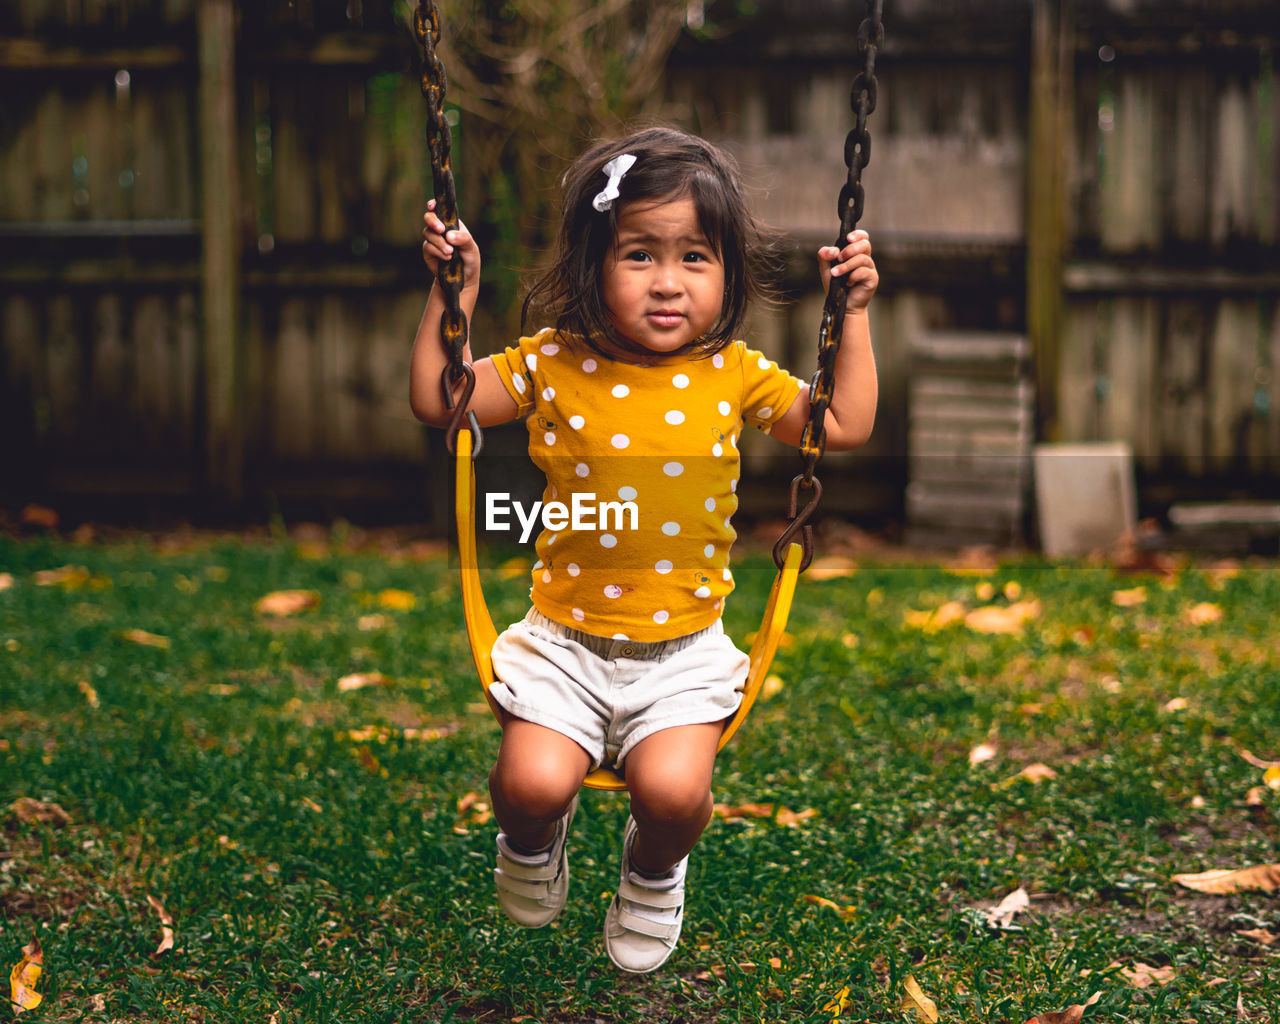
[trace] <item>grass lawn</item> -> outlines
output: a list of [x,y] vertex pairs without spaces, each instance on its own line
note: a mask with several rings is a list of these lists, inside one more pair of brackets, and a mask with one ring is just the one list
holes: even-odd
[[[1275,892],[1199,893],[1172,880],[1176,874],[1276,864],[1280,748],[1280,568],[1188,564],[1165,576],[1122,575],[1107,567],[1025,560],[966,567],[877,559],[802,579],[790,631],[766,695],[717,766],[718,814],[692,858],[685,935],[668,967],[644,979],[619,975],[604,958],[599,929],[615,883],[625,799],[588,793],[571,837],[572,889],[565,915],[547,930],[520,933],[496,910],[485,778],[499,738],[470,670],[452,565],[441,552],[350,550],[338,540],[95,544],[0,538],[0,970],[10,971],[34,936],[43,949],[42,1002],[22,1020],[251,1022],[536,1021],[1023,1021],[1083,1004],[1087,1022],[1280,1022],[1280,903]],[[726,624],[740,642],[755,627],[772,574],[767,556],[741,558]],[[487,588],[499,624],[521,616],[527,593],[526,564],[497,566]],[[256,611],[258,599],[280,590],[313,591],[315,604],[284,617]],[[1022,888],[1028,905],[999,919],[991,910]]]

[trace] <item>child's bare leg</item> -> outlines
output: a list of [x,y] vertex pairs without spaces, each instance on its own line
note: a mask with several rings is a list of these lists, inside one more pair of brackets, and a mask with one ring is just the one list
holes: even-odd
[[518,718],[508,718],[503,727],[503,734],[497,761],[490,775],[489,786],[495,814],[502,830],[517,847],[531,851],[546,848],[555,839],[556,823],[565,813],[591,767],[591,756],[574,741],[561,733]]
[[637,825],[637,834],[632,849],[632,863],[642,872],[656,876],[667,872],[690,853],[711,817],[712,811],[711,778],[723,723],[717,722],[662,730],[642,740],[626,757],[626,777],[631,800],[631,813]]

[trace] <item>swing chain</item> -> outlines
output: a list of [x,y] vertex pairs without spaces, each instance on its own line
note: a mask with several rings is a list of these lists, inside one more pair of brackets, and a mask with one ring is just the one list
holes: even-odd
[[[436,212],[448,231],[456,229],[459,224],[455,183],[451,166],[451,132],[445,108],[446,74],[436,50],[441,34],[440,15],[434,0],[420,0],[414,18],[414,33],[421,51],[421,89],[427,104],[427,137],[436,201]],[[467,408],[474,388],[474,373],[465,358],[469,327],[460,299],[464,276],[461,257],[455,249],[448,262],[442,265],[436,277],[447,306],[441,317],[441,337],[450,358],[440,378],[445,404],[453,412],[445,434],[447,450],[454,453],[457,433],[466,418],[474,438],[473,457],[479,454],[483,439],[474,414]]]
[[[803,551],[801,570],[808,567],[813,555],[812,525],[808,522],[817,507],[822,491],[816,471],[826,445],[825,417],[833,396],[836,358],[843,333],[848,277],[830,277],[818,337],[818,366],[810,383],[809,413],[800,444],[803,471],[792,480],[788,504],[788,524],[772,550],[775,563],[781,570],[789,542],[800,532]],[[878,49],[883,43],[882,0],[867,0],[868,15],[859,26],[856,39],[865,64],[853,81],[850,103],[856,124],[845,139],[844,157],[848,172],[837,201],[841,227],[836,246],[842,248],[862,216],[865,197],[860,175],[869,162],[871,138],[866,124],[877,103],[875,64]],[[803,508],[799,508],[801,491],[807,495]]]

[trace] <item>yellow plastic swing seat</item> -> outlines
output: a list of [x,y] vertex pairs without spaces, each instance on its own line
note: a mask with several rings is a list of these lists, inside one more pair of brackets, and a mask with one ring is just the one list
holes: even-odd
[[[498,635],[484,597],[478,564],[475,525],[475,483],[471,432],[464,428],[457,431],[455,456],[456,488],[455,509],[461,570],[461,582],[465,622],[472,655],[488,704],[500,723],[505,713],[488,691],[495,680],[491,654]],[[717,748],[722,750],[739,728],[757,697],[786,627],[803,555],[801,546],[793,541],[788,547],[783,566],[774,581],[761,624],[749,654],[749,669],[741,701],[735,714],[727,720]],[[626,789],[626,781],[617,770],[602,767],[589,774],[584,781],[585,786],[596,789],[617,791]]]

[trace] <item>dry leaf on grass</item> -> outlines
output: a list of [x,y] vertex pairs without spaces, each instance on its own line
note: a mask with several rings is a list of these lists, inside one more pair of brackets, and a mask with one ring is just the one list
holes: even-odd
[[457,804],[459,823],[454,826],[454,833],[461,835],[468,834],[470,826],[486,825],[492,816],[491,806],[478,792],[470,791],[459,799]]
[[23,958],[12,968],[10,976],[11,1002],[15,1015],[34,1009],[42,1002],[43,996],[33,990],[42,973],[43,953],[38,937],[33,936],[31,940],[23,949]]
[[857,563],[851,558],[841,555],[828,555],[813,560],[805,574],[807,579],[820,581],[853,576],[857,569]]
[[911,975],[907,975],[903,981],[904,995],[900,1004],[903,1011],[915,1014],[916,1018],[929,1024],[937,1024],[939,1016],[935,1002],[924,993],[915,978]]
[[1227,895],[1244,891],[1256,891],[1273,892],[1280,888],[1280,864],[1266,864],[1237,869],[1216,869],[1194,874],[1179,874],[1172,877],[1173,882],[1195,891],[1217,895]]
[[1201,602],[1188,609],[1184,615],[1184,621],[1191,625],[1197,626],[1211,624],[1221,621],[1223,617],[1222,609],[1218,605],[1207,602]]
[[1246,749],[1240,748],[1239,753],[1242,758],[1255,767],[1266,770],[1273,768],[1280,769],[1280,761],[1267,760],[1256,756]]
[[1280,766],[1271,766],[1263,773],[1263,782],[1269,788],[1275,790],[1280,790]]
[[1145,989],[1155,985],[1164,985],[1173,980],[1175,972],[1171,966],[1157,967],[1140,962],[1135,962],[1132,967],[1125,967],[1117,962],[1109,965],[1113,967],[1120,967],[1120,975],[1131,987]]
[[82,586],[89,582],[91,575],[87,567],[74,565],[66,565],[54,569],[37,571],[34,575],[34,580],[37,586],[62,586],[69,589],[74,589]]
[[817,816],[818,812],[811,808],[796,812],[792,811],[785,807],[778,807],[771,803],[746,803],[736,805],[714,804],[713,813],[730,823],[739,823],[749,819],[775,819],[778,824],[789,827],[796,827],[801,823]]
[[988,634],[1016,634],[1021,632],[1029,621],[1038,617],[1041,611],[1041,606],[1038,600],[1017,601],[1006,606],[991,605],[978,608],[966,615],[964,621],[966,626],[973,631]]
[[389,588],[380,592],[378,596],[378,602],[381,607],[399,611],[411,611],[416,607],[417,599],[414,593],[400,589]]
[[1013,925],[1013,918],[1017,913],[1025,911],[1030,907],[1029,896],[1024,887],[1019,887],[1004,898],[1000,904],[986,912],[986,923],[991,929],[1006,930],[1021,930],[1020,926]]
[[838,992],[834,998],[829,1001],[822,1007],[822,1011],[830,1015],[833,1019],[837,1019],[843,1015],[850,1002],[850,988],[846,985]]
[[7,572],[0,573],[0,591],[8,590],[14,586],[15,580],[12,574]]
[[99,695],[93,686],[86,680],[80,680],[77,684],[78,689],[84,696],[87,702],[91,708],[98,708],[100,705]]
[[259,599],[255,605],[255,611],[259,614],[277,617],[287,617],[318,606],[320,602],[320,596],[317,592],[305,590],[286,590],[272,592]]
[[1102,992],[1096,992],[1083,1004],[1073,1004],[1063,1011],[1053,1011],[1038,1015],[1024,1022],[1024,1024],[1079,1024],[1086,1009],[1099,1001]]
[[373,686],[392,686],[392,680],[380,672],[351,673],[339,679],[337,683],[338,692],[348,692]]
[[906,626],[920,629],[928,633],[933,633],[964,621],[967,611],[966,607],[959,601],[950,601],[933,611],[921,611],[909,610],[904,615],[904,622]]
[[830,910],[843,920],[848,921],[852,920],[856,914],[856,905],[841,905],[831,899],[807,893],[803,898],[808,902],[816,906]]
[[995,746],[986,742],[975,747],[969,752],[968,758],[970,766],[975,766],[995,758],[998,752]]
[[134,644],[162,649],[167,649],[172,645],[169,637],[148,632],[144,630],[135,628],[122,631],[120,635],[122,639]]
[[148,893],[146,898],[151,907],[156,911],[161,923],[161,941],[156,950],[151,954],[153,958],[158,957],[173,948],[174,944],[173,920],[160,901]]
[[1112,596],[1112,603],[1119,607],[1132,607],[1144,603],[1147,598],[1147,590],[1143,585],[1134,588],[1115,591]]
[[1264,946],[1270,946],[1276,943],[1278,936],[1267,929],[1250,929],[1238,931],[1236,934],[1241,937],[1252,940]]
[[70,824],[72,820],[70,815],[57,803],[41,801],[26,797],[19,797],[10,806],[10,810],[21,824],[49,824],[55,827],[62,827]]
[[1015,784],[1020,780],[1025,780],[1033,784],[1057,778],[1057,772],[1051,767],[1039,761],[1025,766],[1021,771],[997,784],[997,788],[1007,788]]

